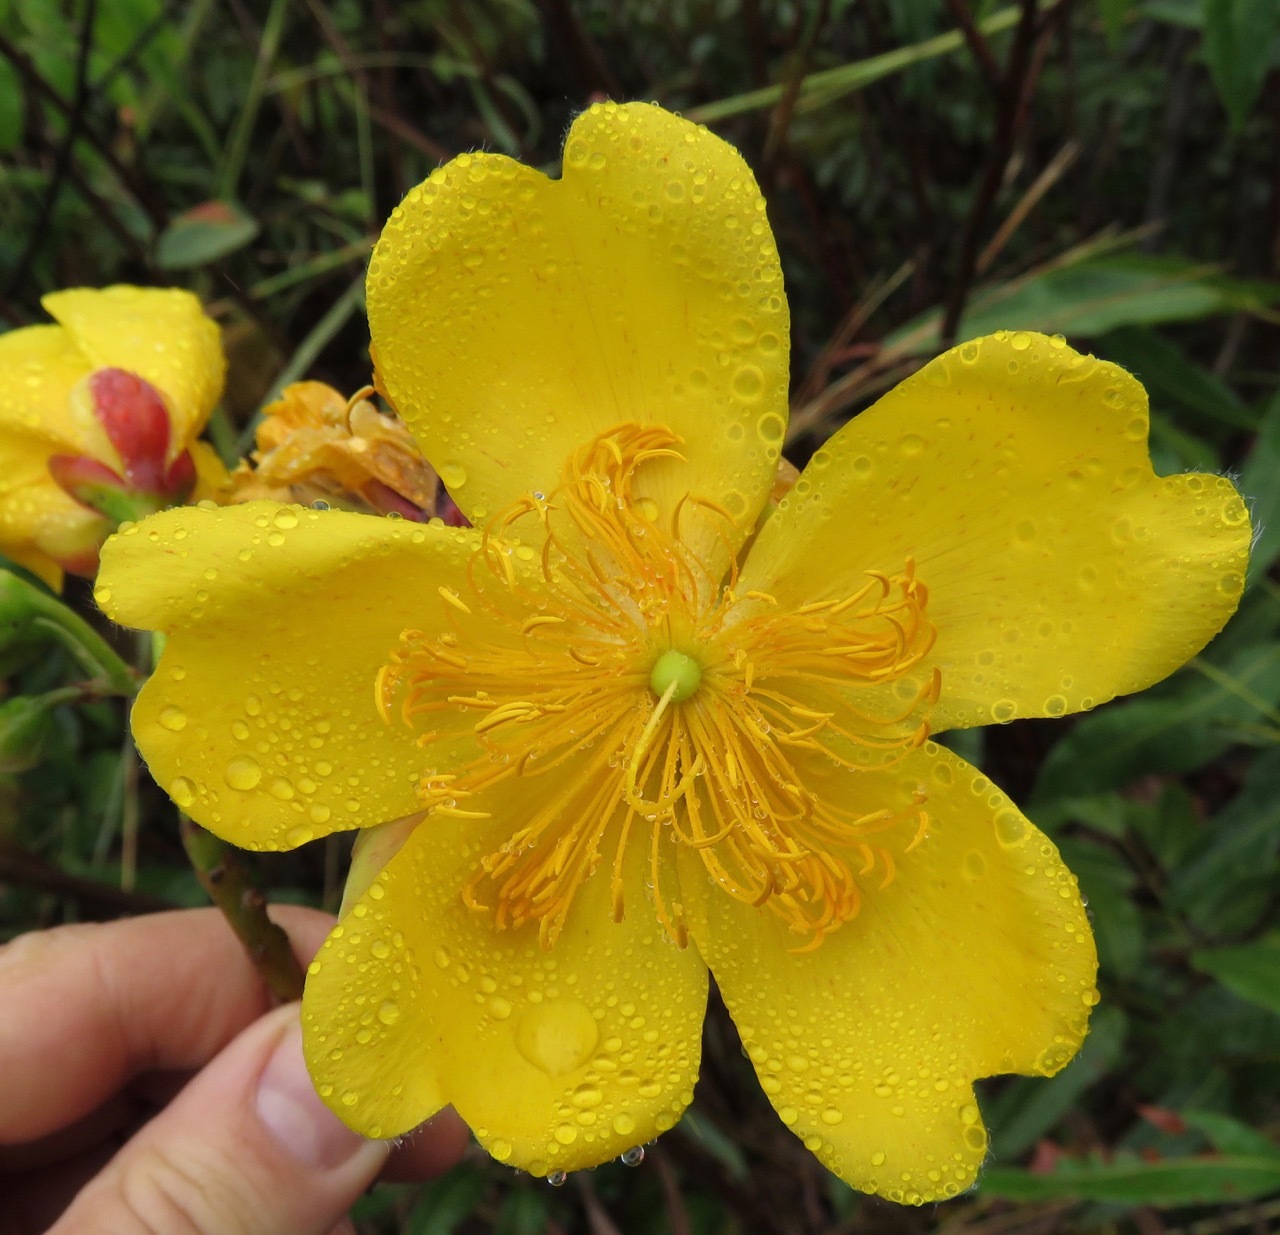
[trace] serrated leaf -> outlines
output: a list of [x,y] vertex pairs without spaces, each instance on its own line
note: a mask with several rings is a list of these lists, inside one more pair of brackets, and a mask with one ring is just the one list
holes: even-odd
[[248,245],[258,233],[259,224],[240,207],[231,202],[216,200],[203,203],[174,218],[161,234],[157,243],[156,262],[161,268],[170,270],[195,268],[217,260]]
[[1191,955],[1192,967],[1215,978],[1240,998],[1280,1014],[1280,932],[1269,934],[1259,941],[1246,945],[1197,951]]
[[1259,97],[1268,71],[1272,64],[1275,38],[1280,34],[1280,5],[1274,0],[1204,0],[1204,55],[1212,78],[1234,131],[1239,133]]

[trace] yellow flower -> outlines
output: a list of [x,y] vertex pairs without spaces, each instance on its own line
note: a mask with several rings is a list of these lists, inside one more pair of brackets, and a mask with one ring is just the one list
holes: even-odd
[[202,311],[197,299],[185,291],[117,286],[101,290],[75,289],[47,295],[41,302],[57,324],[31,326],[0,335],[0,551],[58,588],[65,570],[90,576],[96,571],[99,545],[125,515],[140,515],[189,497],[197,486],[213,487],[225,474],[212,449],[195,441],[222,392],[225,367],[218,328]]
[[253,468],[246,461],[232,474],[231,502],[267,499],[309,504],[318,500],[372,513],[394,513],[422,522],[434,513],[439,482],[403,423],[378,412],[364,390],[349,400],[324,382],[306,381],[286,386],[279,399],[263,409],[263,419],[257,430]]
[[134,708],[134,732],[156,778],[201,823],[244,847],[286,848],[330,832],[381,823],[340,922],[312,966],[303,1008],[307,1056],[320,1093],[354,1129],[392,1137],[452,1102],[495,1158],[540,1174],[598,1164],[674,1125],[692,1096],[710,970],[772,1104],[802,1142],[853,1186],[912,1203],[954,1195],[972,1182],[987,1145],[971,1082],[999,1072],[1053,1074],[1076,1052],[1094,1001],[1095,952],[1076,885],[1054,848],[985,776],[927,737],[948,728],[1082,710],[1165,677],[1218,631],[1237,602],[1251,532],[1235,488],[1220,476],[1155,477],[1146,452],[1146,395],[1127,373],[1037,334],[995,334],[942,355],[834,435],[760,526],[786,427],[788,319],[778,259],[755,182],[736,150],[655,106],[602,104],[572,125],[559,181],[495,155],[460,156],[411,193],[386,226],[369,270],[368,307],[380,381],[477,531],[264,504],[166,512],[114,538],[104,554],[101,602],[115,619],[169,633],[163,661]]

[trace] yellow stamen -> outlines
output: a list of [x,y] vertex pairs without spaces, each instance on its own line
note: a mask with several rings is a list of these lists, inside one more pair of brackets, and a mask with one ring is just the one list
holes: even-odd
[[[536,926],[542,946],[552,946],[584,882],[607,860],[612,915],[647,910],[627,902],[622,873],[628,848],[644,844],[652,911],[674,942],[685,945],[687,928],[671,856],[676,845],[695,853],[724,893],[780,917],[809,949],[858,913],[863,899],[891,882],[901,858],[926,840],[928,821],[922,792],[898,809],[858,813],[823,795],[831,768],[847,776],[890,767],[925,740],[939,676],[925,661],[935,634],[925,615],[927,592],[908,561],[899,575],[869,572],[850,590],[789,610],[760,588],[736,594],[736,564],[719,590],[708,566],[678,537],[682,510],[697,508],[731,549],[732,519],[712,502],[687,494],[668,516],[635,486],[648,463],[678,457],[679,440],[662,426],[623,424],[576,451],[554,493],[526,496],[493,519],[468,567],[466,596],[440,586],[447,608],[484,621],[460,625],[450,612],[436,616],[437,630],[406,630],[374,681],[378,714],[421,726],[424,761],[450,767],[450,773],[424,775],[419,792],[424,809],[452,818],[510,822],[467,884],[463,901],[505,930]],[[541,556],[524,565],[514,550],[526,519],[542,542]],[[517,777],[527,782],[518,792],[502,791],[502,809],[490,795]]]

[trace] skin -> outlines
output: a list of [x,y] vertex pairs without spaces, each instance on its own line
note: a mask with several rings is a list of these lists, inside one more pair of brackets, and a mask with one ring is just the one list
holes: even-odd
[[[0,1235],[107,1235],[323,1235],[353,1230],[346,1216],[349,1205],[377,1179],[422,1180],[441,1174],[460,1158],[469,1140],[466,1128],[450,1109],[398,1144],[363,1140],[342,1126],[313,1093],[302,1062],[297,1004],[273,1009],[269,994],[216,910],[176,911],[102,925],[75,925],[27,934],[0,948],[0,1076],[5,1077],[0,1116]],[[293,906],[272,910],[304,961],[311,957],[334,922],[325,914]]]

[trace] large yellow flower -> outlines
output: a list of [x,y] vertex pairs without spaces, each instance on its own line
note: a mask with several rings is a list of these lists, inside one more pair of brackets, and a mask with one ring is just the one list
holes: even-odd
[[31,326],[0,335],[0,551],[58,588],[65,570],[90,575],[97,569],[98,547],[125,514],[141,514],[190,497],[201,479],[210,485],[226,475],[212,449],[195,441],[222,392],[225,368],[219,330],[190,292],[118,286],[101,290],[76,288],[48,295],[41,302],[56,324]]
[[169,511],[128,530],[106,546],[99,599],[114,618],[169,633],[162,664],[136,704],[133,730],[156,778],[196,820],[241,846],[285,849],[326,833],[390,821],[310,975],[303,1007],[307,1054],[320,1092],[347,1123],[371,1136],[394,1136],[452,1102],[494,1157],[538,1174],[595,1165],[673,1125],[692,1097],[710,969],[780,1118],[853,1186],[918,1204],[970,1185],[987,1146],[971,1082],[996,1072],[1054,1073],[1076,1052],[1094,1001],[1095,952],[1075,881],[1052,846],[985,776],[927,738],[949,727],[1082,710],[1166,676],[1219,630],[1240,595],[1250,524],[1233,485],[1218,476],[1155,477],[1146,453],[1146,396],[1130,376],[1041,335],[994,335],[943,354],[835,435],[761,524],[786,424],[788,320],[778,260],[758,188],[738,153],[705,131],[651,106],[603,104],[573,124],[557,182],[498,155],[460,156],[413,191],[388,223],[370,266],[368,307],[380,382],[478,531],[269,504]]

